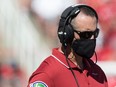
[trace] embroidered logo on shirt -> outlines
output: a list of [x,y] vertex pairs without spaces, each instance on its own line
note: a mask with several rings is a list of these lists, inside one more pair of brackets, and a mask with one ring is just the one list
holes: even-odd
[[31,82],[30,87],[48,87],[46,83],[42,81],[37,81],[32,83]]
[[97,73],[92,72],[94,73],[91,74],[97,76],[99,74]]

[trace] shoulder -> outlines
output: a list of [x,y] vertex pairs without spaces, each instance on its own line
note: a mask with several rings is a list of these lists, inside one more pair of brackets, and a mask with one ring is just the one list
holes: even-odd
[[[32,74],[29,79],[28,85],[33,85],[35,84],[40,85],[38,84],[42,85],[40,84],[47,85],[44,87],[49,87],[47,86],[51,87],[53,86],[49,86],[52,84],[51,78],[52,80],[52,76],[56,68],[54,67],[55,65],[54,61],[55,61],[54,57],[53,59],[52,56],[50,56],[46,58],[40,65]],[[31,86],[29,86],[27,87],[31,87]],[[33,87],[35,86],[32,86]]]
[[34,78],[38,78],[38,74],[40,78],[41,75],[43,79],[43,77],[44,77],[48,78],[46,77],[52,78],[56,75],[55,74],[59,73],[58,72],[59,63],[56,59],[51,56],[50,56],[46,58],[40,65],[32,74],[29,80],[30,81]]
[[43,87],[54,87],[52,86],[53,84],[53,83],[51,79],[47,74],[47,73],[42,72],[40,73],[39,73],[33,76],[28,83],[28,87],[37,87],[35,86],[40,87],[42,86]]
[[56,60],[51,56],[50,56],[46,58],[40,65],[33,73],[32,75],[35,75],[39,73],[44,72],[48,73],[53,70],[55,69],[55,62]]

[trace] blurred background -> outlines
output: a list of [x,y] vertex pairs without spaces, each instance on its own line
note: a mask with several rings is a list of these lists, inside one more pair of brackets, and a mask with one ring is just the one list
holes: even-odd
[[[97,44],[96,51],[98,59],[98,63],[104,71],[106,73],[109,83],[109,87],[116,87],[116,34],[116,0],[0,0],[0,87],[26,87],[28,82],[29,77],[32,73],[40,64],[45,58],[51,54],[51,52],[52,48],[60,46],[59,45],[59,41],[57,35],[58,22],[61,14],[63,10],[67,7],[76,3],[80,3],[87,4],[93,7],[97,12],[99,16],[99,25],[98,25],[100,29],[101,30],[98,38],[97,39]],[[92,60],[96,61],[95,56],[93,56]]]

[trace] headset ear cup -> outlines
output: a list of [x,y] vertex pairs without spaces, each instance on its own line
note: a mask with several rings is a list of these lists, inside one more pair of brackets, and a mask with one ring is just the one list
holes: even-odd
[[66,43],[67,43],[71,44],[73,40],[74,36],[73,26],[72,28],[71,24],[69,24],[66,26],[66,30],[64,31],[66,31],[66,35],[65,40],[66,38]]
[[61,43],[63,44],[64,38],[63,31],[63,27],[59,27],[58,30],[57,35],[58,33],[58,37]]
[[[63,31],[63,27],[59,27],[58,32],[58,36],[60,40],[61,43],[64,44],[69,44],[67,43],[71,44],[73,40],[74,36],[74,32],[71,25],[69,24],[65,26],[65,31]],[[64,33],[63,34],[63,32],[64,32]]]

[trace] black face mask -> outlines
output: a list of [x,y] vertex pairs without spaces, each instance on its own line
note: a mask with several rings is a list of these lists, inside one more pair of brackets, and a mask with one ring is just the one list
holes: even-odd
[[96,39],[78,39],[80,40],[76,40],[72,43],[72,47],[75,53],[80,56],[84,58],[87,58],[88,59],[92,57],[95,51],[96,43]]

